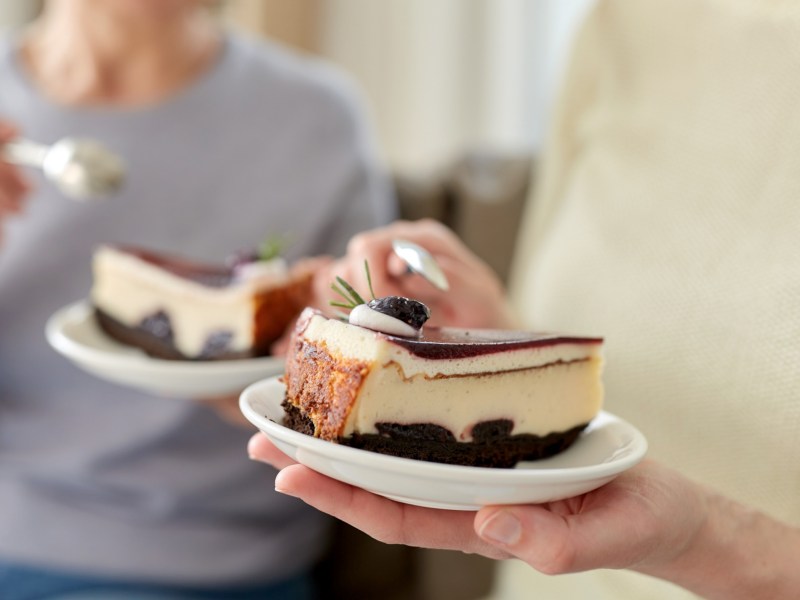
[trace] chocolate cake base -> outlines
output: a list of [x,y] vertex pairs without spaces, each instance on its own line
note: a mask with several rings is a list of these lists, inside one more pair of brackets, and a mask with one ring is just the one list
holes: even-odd
[[255,357],[257,354],[253,352],[233,352],[222,349],[206,353],[200,357],[193,358],[185,356],[174,347],[171,342],[171,336],[168,332],[168,325],[163,328],[164,332],[158,335],[145,328],[132,328],[124,325],[96,307],[94,312],[96,321],[104,333],[113,339],[121,343],[138,348],[153,357],[170,360],[229,360]]
[[[450,431],[435,424],[425,423],[406,425],[391,423],[376,423],[379,434],[355,434],[351,437],[338,439],[342,445],[400,457],[454,465],[499,468],[513,468],[518,462],[547,458],[565,450],[572,445],[588,424],[584,424],[563,432],[555,432],[542,437],[530,434],[509,435],[514,423],[506,419],[479,423],[473,430],[474,442],[458,442]],[[309,435],[314,435],[314,424],[296,407],[285,400],[282,405],[285,411],[284,425],[296,431]]]

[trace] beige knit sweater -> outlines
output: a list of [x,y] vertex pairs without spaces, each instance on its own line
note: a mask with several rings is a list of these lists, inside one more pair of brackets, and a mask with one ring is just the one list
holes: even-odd
[[[539,189],[525,223],[515,265],[513,296],[529,327],[605,335],[607,342],[606,409],[628,419],[642,430],[650,442],[650,456],[788,523],[800,526],[800,0],[601,0],[579,35],[542,170]],[[695,597],[669,584],[630,572],[602,571],[574,576],[546,577],[515,561],[502,565],[498,596],[541,600],[672,599]]]

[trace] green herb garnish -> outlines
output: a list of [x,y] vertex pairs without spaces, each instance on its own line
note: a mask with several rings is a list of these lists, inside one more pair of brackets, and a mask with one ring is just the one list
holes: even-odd
[[285,248],[288,244],[289,238],[289,234],[278,235],[280,234],[269,235],[259,246],[257,252],[258,260],[263,261],[268,261],[278,257],[282,254]]
[[369,289],[371,295],[373,300],[377,299],[376,298],[373,288],[372,283],[371,276],[367,260],[365,258],[364,262],[364,266],[367,280]]
[[[331,284],[331,289],[344,299],[344,301],[330,301],[330,305],[343,308],[352,309],[361,304],[367,303],[357,291],[346,281],[337,275],[336,282]],[[364,265],[369,288],[372,299],[375,299],[369,268],[367,261],[365,259]]]

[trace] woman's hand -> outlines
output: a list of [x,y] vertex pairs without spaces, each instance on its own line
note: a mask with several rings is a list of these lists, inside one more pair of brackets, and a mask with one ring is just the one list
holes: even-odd
[[464,551],[494,558],[517,557],[539,571],[553,575],[602,568],[631,569],[672,581],[709,598],[800,598],[800,577],[794,564],[800,552],[800,531],[724,498],[655,462],[645,461],[599,489],[574,498],[537,505],[488,506],[475,513],[432,509],[401,504],[329,478],[294,462],[276,448],[262,433],[253,437],[248,448],[251,457],[281,469],[275,481],[276,490],[295,497],[350,524],[385,543]]
[[[440,223],[432,220],[423,220],[415,222],[399,221],[391,225],[360,234],[352,238],[345,257],[319,270],[315,278],[316,304],[324,310],[331,300],[342,301],[330,288],[337,275],[349,282],[365,299],[370,295],[364,265],[365,259],[369,264],[373,288],[377,297],[392,295],[410,297],[424,302],[432,310],[431,325],[485,328],[512,328],[514,321],[501,282],[491,268],[464,246],[453,232]],[[397,238],[409,240],[427,249],[439,263],[449,280],[450,290],[446,292],[439,291],[418,275],[408,273],[405,264],[392,252],[392,240]]]
[[[0,243],[2,243],[3,235],[3,225],[8,217],[22,212],[25,198],[31,188],[19,169],[15,166],[0,160]],[[8,123],[0,121],[0,149],[3,144],[17,138],[17,131]]]
[[677,474],[652,462],[646,462],[623,474],[607,485],[579,497],[538,505],[500,506],[485,507],[476,513],[430,509],[399,503],[329,478],[294,462],[280,451],[261,433],[251,439],[248,450],[251,457],[271,464],[281,470],[275,482],[277,491],[300,498],[309,504],[346,522],[383,542],[478,553],[493,558],[517,557],[544,573],[565,573],[597,568],[642,567],[671,560],[687,549],[703,525],[707,514],[702,494]]

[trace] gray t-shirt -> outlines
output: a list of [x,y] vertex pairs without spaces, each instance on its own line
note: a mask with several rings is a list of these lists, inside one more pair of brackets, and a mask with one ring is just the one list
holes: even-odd
[[350,235],[390,220],[395,209],[353,92],[345,80],[330,69],[253,40],[227,35],[223,52],[213,68],[184,91],[149,109],[68,108],[53,104],[36,91],[19,64],[13,37],[0,40],[0,117],[18,125],[25,136],[47,144],[69,134],[97,138],[126,158],[130,177],[123,193],[103,203],[81,204],[64,198],[36,174],[31,174],[37,187],[24,215],[10,220],[0,252],[0,561],[78,571],[107,576],[200,585],[267,581],[288,577],[308,567],[324,547],[325,519],[299,501],[273,491],[274,470],[248,460],[245,444],[252,432],[225,423],[212,411],[193,401],[150,396],[101,381],[75,367],[48,346],[42,333],[47,317],[60,307],[88,295],[92,251],[101,241],[131,243],[217,262],[235,250],[254,246],[269,233],[290,234],[288,258],[342,252]]

